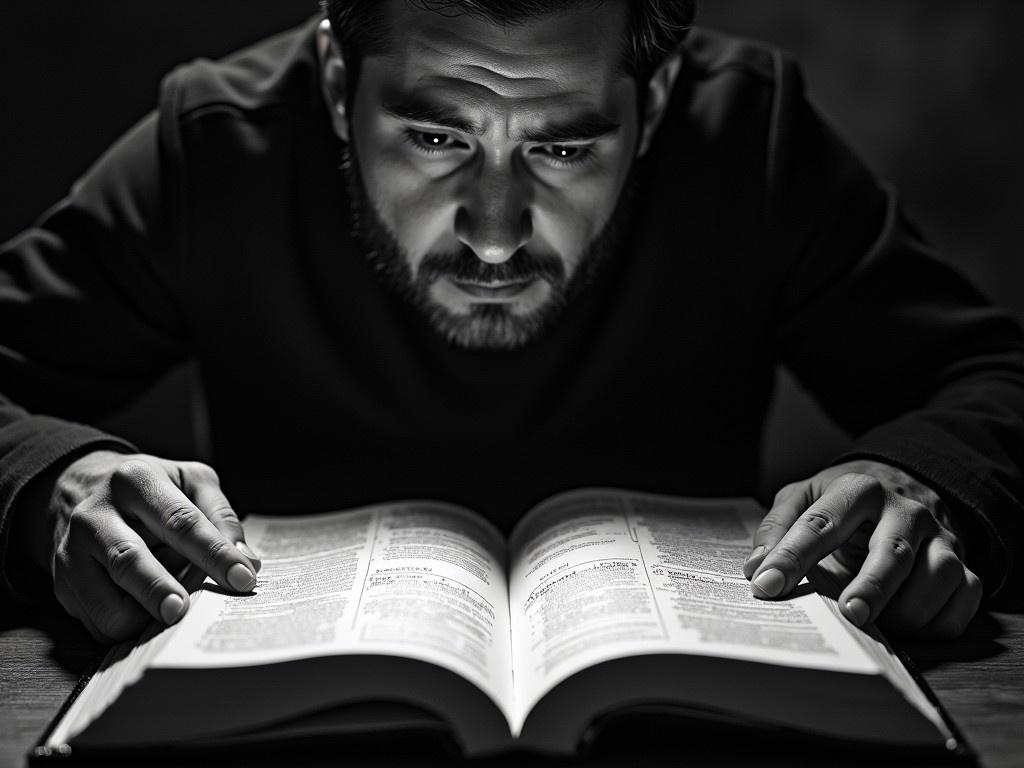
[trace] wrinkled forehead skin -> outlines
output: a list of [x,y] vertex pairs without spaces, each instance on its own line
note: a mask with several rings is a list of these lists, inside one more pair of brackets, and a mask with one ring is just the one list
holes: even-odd
[[635,82],[621,70],[622,43],[626,21],[625,2],[587,3],[506,28],[469,14],[425,10],[406,0],[385,0],[389,37],[385,52],[371,54],[363,61],[363,78],[372,82],[384,100],[411,93],[427,101],[457,104],[487,120],[499,122],[510,138],[544,122],[556,121],[583,110],[598,109],[611,117],[626,88],[632,91]]

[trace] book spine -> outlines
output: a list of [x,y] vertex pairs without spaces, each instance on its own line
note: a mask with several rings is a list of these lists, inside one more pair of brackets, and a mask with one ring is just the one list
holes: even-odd
[[92,678],[95,671],[82,675],[55,715],[50,721],[37,742],[28,754],[28,762],[30,766],[50,762],[54,759],[62,759],[71,757],[72,749],[70,745],[64,744],[53,746],[47,746],[46,743],[54,730],[65,716],[72,705]]
[[945,744],[947,751],[952,755],[963,758],[974,764],[976,755],[963,735],[959,728],[912,659],[903,649],[890,645],[890,646],[925,696],[940,714],[950,734]]

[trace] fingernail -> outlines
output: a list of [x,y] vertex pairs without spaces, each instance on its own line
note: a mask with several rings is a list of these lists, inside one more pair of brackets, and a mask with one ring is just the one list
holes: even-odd
[[861,598],[855,597],[848,600],[845,604],[846,612],[848,617],[852,623],[859,627],[864,625],[867,621],[870,615],[870,608],[866,602]]
[[767,550],[766,545],[759,545],[749,554],[744,562],[744,566],[755,559],[764,555]]
[[184,601],[179,595],[171,593],[164,598],[161,603],[159,611],[162,619],[166,625],[171,625],[177,622],[183,616],[185,605]]
[[781,593],[785,586],[786,580],[785,575],[778,569],[772,568],[762,573],[753,580],[752,585],[756,593],[760,593],[761,596],[768,597],[774,597]]
[[259,563],[261,559],[246,543],[242,541],[235,542],[235,547],[245,556],[256,563]]
[[236,563],[230,567],[227,573],[227,579],[230,585],[236,590],[242,592],[248,592],[255,586],[256,580],[254,575],[248,567],[240,563]]

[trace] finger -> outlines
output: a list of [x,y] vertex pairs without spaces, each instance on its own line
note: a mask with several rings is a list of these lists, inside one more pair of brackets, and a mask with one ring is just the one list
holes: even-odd
[[108,636],[99,629],[83,606],[77,595],[72,595],[67,602],[61,601],[68,613],[78,619],[95,641],[106,645],[110,645],[116,642],[116,639]]
[[177,552],[151,531],[149,527],[134,515],[129,514],[121,517],[142,540],[153,554],[178,581],[182,580],[184,569],[191,564],[186,557]]
[[79,621],[96,641],[109,645],[115,640],[100,632],[82,605],[76,593],[60,581],[55,581],[55,595],[62,606],[68,614]]
[[219,478],[211,467],[201,463],[180,464],[182,489],[185,493],[217,528],[226,539],[234,544],[250,562],[257,573],[261,566],[261,558],[247,545],[243,528],[230,503],[220,487]]
[[111,479],[111,488],[116,505],[137,517],[162,541],[185,557],[225,588],[238,592],[249,592],[256,584],[255,572],[248,560],[217,528],[168,476],[163,469],[154,467],[143,460],[127,460],[116,470]]
[[813,566],[849,539],[864,521],[878,519],[885,502],[885,492],[878,480],[862,475],[843,475],[828,485],[821,496],[802,512],[764,558],[753,575],[751,586],[755,597],[772,598],[784,595],[798,583]]
[[855,625],[862,626],[878,617],[893,596],[912,572],[918,549],[926,538],[934,537],[938,530],[938,524],[926,507],[894,494],[888,497],[883,513],[869,541],[867,555],[860,569],[840,595],[839,604],[844,615]]
[[952,639],[961,636],[977,612],[983,595],[983,588],[980,579],[969,569],[964,566],[964,577],[960,585],[938,615],[920,631],[922,635],[946,639]]
[[783,487],[776,495],[772,508],[761,521],[754,535],[752,549],[743,566],[743,573],[746,578],[750,579],[768,553],[786,533],[811,503],[809,483],[794,483]]
[[96,516],[87,511],[76,510],[71,516],[54,558],[54,588],[57,598],[67,611],[81,621],[94,639],[106,645],[130,636],[148,621],[142,608],[129,606],[126,611],[119,611],[124,593],[113,587],[107,574],[98,566],[91,553],[95,550]]
[[187,591],[167,570],[133,529],[122,521],[112,510],[105,524],[97,530],[96,545],[92,554],[97,563],[105,570],[114,584],[135,600],[155,619],[167,625],[173,624],[182,618],[187,610],[189,599]]
[[88,616],[87,627],[96,639],[109,644],[117,641],[131,639],[139,636],[152,620],[134,598],[116,586],[102,566],[94,560],[90,560],[87,566],[82,568],[79,573],[84,585],[76,593],[85,616]]
[[940,612],[963,581],[964,575],[964,566],[953,550],[951,542],[940,536],[936,536],[923,544],[919,549],[910,574],[879,616],[879,622],[889,634],[907,634],[916,632],[933,620]]

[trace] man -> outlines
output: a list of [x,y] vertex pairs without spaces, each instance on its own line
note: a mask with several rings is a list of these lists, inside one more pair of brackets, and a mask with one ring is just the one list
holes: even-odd
[[[315,511],[392,498],[432,497],[467,503],[507,528],[529,504],[559,489],[602,484],[690,495],[743,495],[753,487],[759,435],[776,362],[788,364],[859,440],[812,478],[783,488],[758,532],[745,571],[758,598],[782,598],[821,558],[844,583],[840,607],[856,625],[877,619],[893,631],[952,637],[961,633],[983,597],[1019,600],[1024,440],[1024,347],[1019,329],[931,255],[885,188],[875,181],[806,104],[795,66],[775,52],[694,30],[690,2],[457,2],[334,0],[321,20],[220,63],[199,62],[174,72],[164,83],[159,110],[125,137],[38,226],[5,246],[0,265],[0,383],[11,400],[0,405],[0,534],[8,590],[26,596],[51,592],[101,640],[131,636],[152,618],[173,624],[187,609],[188,595],[172,574],[191,561],[229,590],[247,591],[259,566],[234,511]],[[115,407],[189,355],[197,358],[208,400],[216,467],[136,454],[133,445],[76,423]]]

